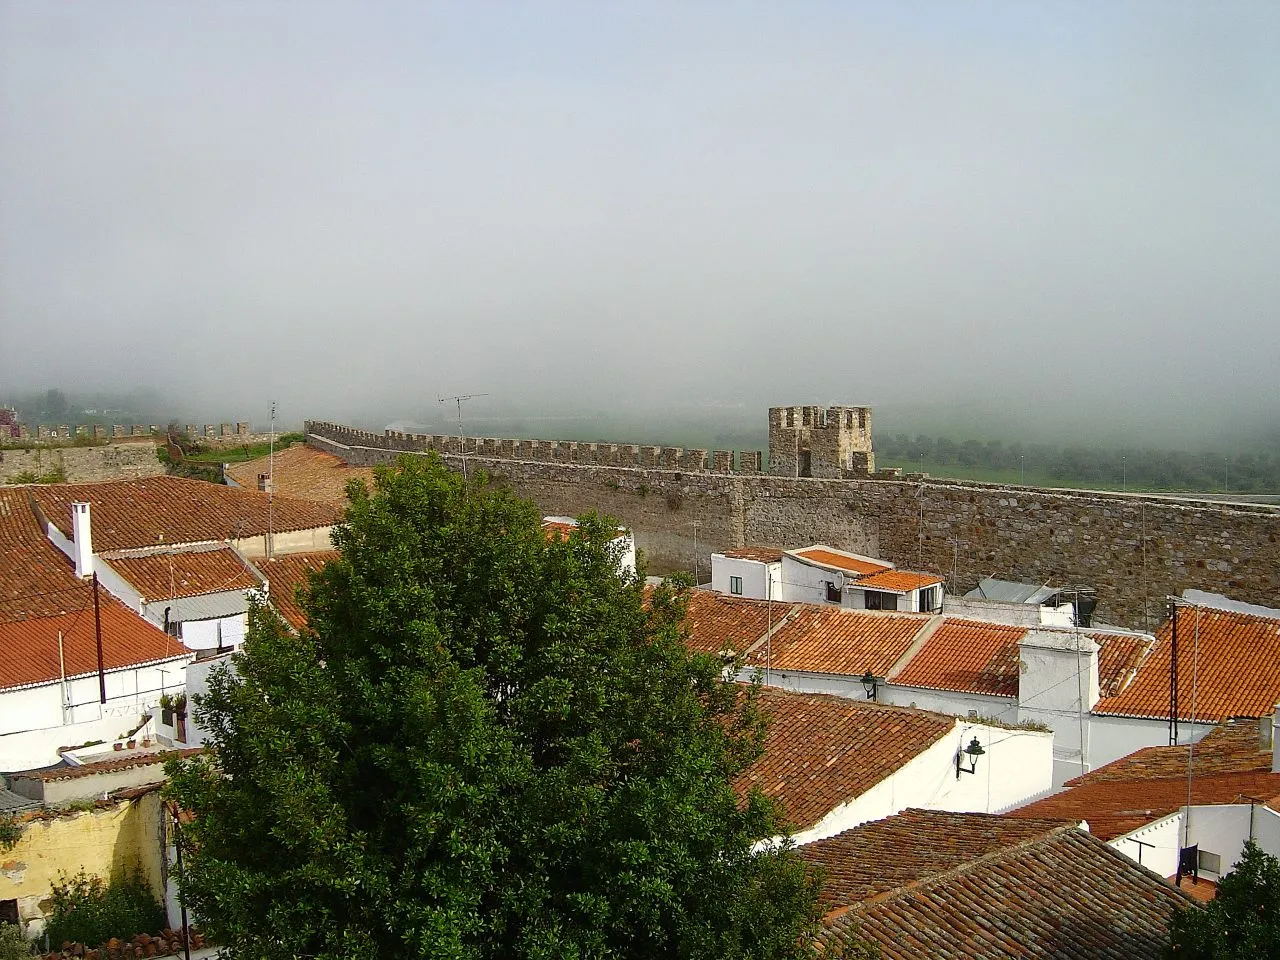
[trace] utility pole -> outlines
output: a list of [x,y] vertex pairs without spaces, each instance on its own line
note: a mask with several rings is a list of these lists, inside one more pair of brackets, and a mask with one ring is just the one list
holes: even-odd
[[1127,492],[1127,457],[1122,456],[1122,492]]
[[458,435],[460,443],[461,459],[461,470],[465,484],[467,477],[466,450],[466,440],[463,428],[462,413],[462,402],[471,399],[488,396],[487,392],[479,394],[463,395],[449,397],[438,397],[440,403],[452,402],[456,403],[457,413]]
[[100,704],[105,705],[107,699],[105,681],[104,661],[100,610],[99,595],[99,583],[96,570],[93,574],[93,595],[97,662],[100,690]]
[[958,589],[956,586],[958,579],[958,555],[959,547],[969,545],[969,542],[958,538],[953,537],[948,539],[953,545],[953,567],[952,588],[953,592]]
[[1179,711],[1178,668],[1178,610],[1176,598],[1170,598],[1167,608],[1171,619],[1171,649],[1169,683],[1169,742],[1171,746],[1177,745],[1179,734],[1178,715]]

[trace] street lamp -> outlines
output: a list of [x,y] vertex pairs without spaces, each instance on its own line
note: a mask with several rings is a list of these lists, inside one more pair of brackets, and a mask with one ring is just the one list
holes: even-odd
[[[959,780],[962,773],[972,774],[976,773],[976,765],[979,757],[986,752],[975,736],[963,750],[957,752],[955,760],[956,770],[956,779]],[[963,766],[966,756],[968,760],[968,767]]]
[[878,681],[869,669],[861,678],[861,682],[864,688],[866,695],[866,699],[874,701],[877,700],[877,695]]

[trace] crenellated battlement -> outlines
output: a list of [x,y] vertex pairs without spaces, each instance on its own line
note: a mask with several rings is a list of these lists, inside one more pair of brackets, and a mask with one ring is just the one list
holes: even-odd
[[309,443],[323,447],[326,443],[348,448],[385,451],[389,454],[436,452],[443,456],[467,456],[490,460],[511,460],[699,473],[735,473],[752,474],[761,472],[762,456],[761,451],[710,451],[706,449],[597,442],[471,437],[414,434],[388,430],[378,433],[323,421],[307,421],[304,427]]

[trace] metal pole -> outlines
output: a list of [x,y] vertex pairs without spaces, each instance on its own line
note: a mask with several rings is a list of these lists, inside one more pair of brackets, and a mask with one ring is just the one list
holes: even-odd
[[187,910],[182,892],[182,886],[185,880],[182,853],[181,830],[180,824],[179,809],[175,803],[170,808],[170,814],[174,823],[174,829],[176,860],[179,877],[179,900],[185,960],[190,960],[190,935]]
[[100,687],[100,703],[105,704],[107,700],[105,682],[104,661],[99,596],[99,583],[96,570],[93,574],[93,596],[95,620],[95,628],[97,663]]

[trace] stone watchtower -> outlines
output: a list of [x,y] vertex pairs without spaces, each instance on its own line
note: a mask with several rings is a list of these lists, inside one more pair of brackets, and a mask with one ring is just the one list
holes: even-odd
[[836,478],[866,475],[875,471],[871,432],[871,408],[858,406],[793,406],[769,408],[769,473],[773,475],[824,478]]

